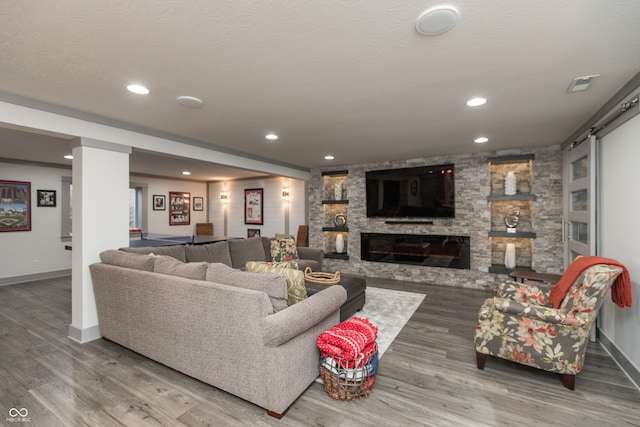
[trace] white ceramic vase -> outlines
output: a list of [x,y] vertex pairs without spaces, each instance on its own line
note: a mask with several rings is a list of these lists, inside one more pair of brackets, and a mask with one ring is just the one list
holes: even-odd
[[516,257],[515,244],[511,243],[507,243],[506,246],[504,264],[506,268],[510,269],[514,269],[516,266]]
[[334,199],[337,200],[342,200],[342,187],[340,183],[336,183],[334,186]]
[[335,248],[336,246],[336,252],[339,253],[343,253],[344,251],[344,239],[342,234],[340,232],[336,237]]
[[508,171],[505,177],[505,186],[504,184],[505,191],[505,195],[515,195],[517,191],[517,180],[515,175],[513,171]]

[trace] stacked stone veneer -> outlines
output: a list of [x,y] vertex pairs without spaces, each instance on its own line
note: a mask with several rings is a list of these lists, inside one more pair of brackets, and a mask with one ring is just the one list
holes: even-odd
[[[561,151],[559,145],[544,147],[426,158],[355,165],[334,168],[334,170],[349,170],[344,183],[349,203],[338,208],[346,213],[348,232],[344,234],[349,260],[325,259],[325,270],[374,277],[474,288],[491,288],[498,282],[506,279],[505,275],[489,273],[489,267],[499,258],[504,256],[497,247],[504,246],[503,239],[494,241],[494,251],[488,234],[496,218],[491,215],[491,205],[487,198],[488,194],[500,192],[491,181],[488,157],[535,154],[530,171],[531,179],[519,184],[518,191],[525,192],[523,186],[531,184],[530,190],[538,197],[530,206],[531,214],[524,231],[535,231],[538,238],[515,241],[521,262],[526,259],[537,272],[562,272],[563,252],[561,237],[562,196]],[[417,224],[385,224],[385,218],[366,218],[365,171],[374,170],[444,164],[455,164],[456,217],[444,219],[434,218],[433,225]],[[467,270],[362,261],[360,257],[360,232],[469,235],[471,243],[471,269]],[[322,204],[322,200],[330,200],[333,189],[325,187],[325,182],[335,178],[322,177],[322,172],[333,169],[313,169],[309,189],[309,209],[310,247],[323,247],[327,253],[334,250],[335,232],[322,232],[323,227],[333,226],[331,220],[336,206]]]

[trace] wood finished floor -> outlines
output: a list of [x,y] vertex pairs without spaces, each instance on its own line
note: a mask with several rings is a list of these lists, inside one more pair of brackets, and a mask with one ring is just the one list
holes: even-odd
[[[479,305],[491,293],[484,291],[375,279],[368,279],[369,286],[428,293],[426,299],[383,356],[373,392],[368,399],[346,402],[332,400],[317,383],[313,383],[292,406],[282,420],[268,417],[263,409],[172,370],[110,342],[99,340],[81,345],[67,339],[70,320],[70,281],[69,277],[0,287],[0,425],[65,426],[440,426],[640,426],[640,393],[598,344],[589,344],[585,369],[577,378],[575,392],[565,389],[556,375],[491,358],[483,372],[476,368],[472,337]],[[31,423],[16,423],[8,420],[10,408],[28,408]]]

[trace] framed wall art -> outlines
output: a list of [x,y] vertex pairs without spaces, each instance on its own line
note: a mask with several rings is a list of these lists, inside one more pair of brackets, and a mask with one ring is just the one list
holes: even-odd
[[30,182],[12,181],[8,181],[0,180],[0,232],[25,231],[30,231],[31,227]]
[[245,211],[245,224],[252,224],[263,225],[263,189],[261,188],[259,189],[245,189],[245,196],[244,194],[245,201],[244,205]]
[[260,229],[247,229],[247,238],[256,237],[260,237],[261,235]]
[[37,207],[56,207],[56,190],[37,190]]
[[196,211],[202,211],[204,210],[203,203],[203,198],[201,197],[193,197],[193,210]]
[[190,193],[186,192],[169,192],[169,226],[178,225],[190,225]]
[[166,210],[166,206],[165,201],[166,203],[166,197],[163,195],[153,195],[153,210],[156,211],[162,211]]

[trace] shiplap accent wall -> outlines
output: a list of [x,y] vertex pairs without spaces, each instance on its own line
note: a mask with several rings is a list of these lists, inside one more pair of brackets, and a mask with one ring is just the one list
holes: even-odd
[[[259,229],[262,236],[273,236],[277,233],[288,232],[296,236],[299,225],[306,224],[306,206],[305,181],[280,177],[270,177],[268,178],[209,183],[209,220],[213,223],[215,235],[226,235],[232,237],[247,237],[247,229]],[[244,224],[244,189],[263,189],[263,225]],[[282,187],[288,187],[290,191],[290,201],[282,201]],[[219,200],[221,191],[228,191],[229,197],[226,205]]]

